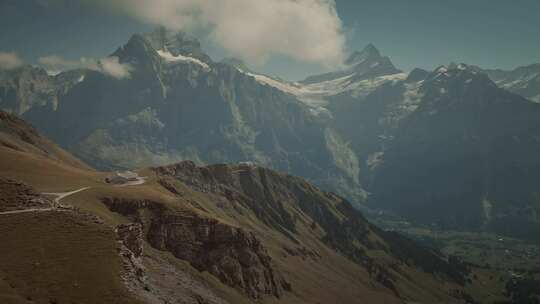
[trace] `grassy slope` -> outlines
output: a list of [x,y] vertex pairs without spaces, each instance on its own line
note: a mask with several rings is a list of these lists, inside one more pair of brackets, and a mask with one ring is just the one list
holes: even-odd
[[137,302],[127,291],[118,276],[122,266],[118,255],[113,231],[100,225],[85,221],[70,213],[47,212],[38,214],[32,213],[4,216],[0,218],[1,231],[0,242],[5,250],[0,250],[0,274],[4,284],[0,284],[0,302],[4,303],[12,300],[21,299],[31,300],[40,303],[71,303],[132,303]]
[[[77,214],[69,212],[41,212],[9,215],[0,215],[0,242],[2,246],[0,253],[0,303],[90,303],[138,303],[138,300],[129,293],[121,280],[122,262],[117,252],[116,236],[110,227],[90,222]],[[69,191],[83,187],[101,184],[102,174],[93,170],[46,139],[40,137],[34,129],[16,118],[0,112],[0,176],[25,182],[35,188],[39,192],[60,192]]]

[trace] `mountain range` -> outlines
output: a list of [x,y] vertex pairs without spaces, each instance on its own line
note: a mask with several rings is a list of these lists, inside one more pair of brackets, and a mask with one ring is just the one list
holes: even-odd
[[408,73],[399,70],[371,44],[359,52],[354,52],[339,70],[292,83],[254,72],[239,60],[232,59],[216,62],[206,55],[196,39],[185,34],[160,29],[148,34],[137,34],[111,55],[130,68],[130,78],[118,79],[94,70],[74,70],[51,76],[41,68],[28,66],[0,73],[0,108],[23,118],[79,158],[100,169],[133,168],[164,165],[189,159],[199,166],[220,163],[255,164],[301,176],[325,190],[333,191],[347,198],[355,207],[387,210],[420,223],[453,229],[493,231],[504,234],[531,238],[531,231],[540,231],[540,198],[535,182],[540,174],[538,158],[540,127],[538,96],[538,64],[511,71],[487,70],[464,64],[450,64],[431,71],[416,69]]

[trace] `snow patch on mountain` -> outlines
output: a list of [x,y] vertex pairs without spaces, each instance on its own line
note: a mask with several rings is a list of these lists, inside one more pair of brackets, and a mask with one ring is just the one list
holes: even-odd
[[536,74],[532,74],[522,78],[517,79],[510,81],[507,79],[500,80],[496,81],[496,84],[502,88],[507,89],[525,89],[531,85],[531,83],[535,81],[535,79],[540,82],[540,73]]
[[311,84],[303,84],[296,82],[288,82],[282,81],[263,75],[242,71],[244,70],[238,69],[242,72],[255,78],[258,82],[275,88],[283,92],[294,95],[302,102],[311,107],[318,108],[328,105],[328,97],[334,96],[346,92],[350,92],[355,97],[365,97],[382,85],[387,83],[401,81],[406,79],[407,73],[400,73],[367,79],[359,80],[354,79],[355,74],[351,74],[343,77]]
[[[420,105],[423,101],[424,95],[422,88],[423,88],[424,80],[416,82],[408,83],[404,83],[404,90],[401,97],[398,102],[395,103],[388,106],[385,117],[379,119],[379,123],[383,125],[397,127],[402,120],[413,113],[418,109]],[[388,138],[380,138],[386,140],[390,138]]]
[[278,89],[281,91],[294,95],[298,95],[299,93],[300,87],[290,83],[282,81],[266,76],[267,75],[256,74],[238,69],[239,70],[244,73],[255,78],[255,80],[261,84],[267,85]]
[[389,83],[394,84],[398,82],[406,79],[408,75],[407,73],[396,73],[398,74],[387,75],[359,81],[351,84],[348,88],[350,88],[352,92],[352,97],[365,97],[370,94],[374,91],[381,86]]
[[202,66],[205,70],[210,70],[210,69],[209,65],[196,58],[180,55],[175,56],[169,52],[167,51],[162,50],[158,50],[157,52],[162,59],[166,62],[171,63],[176,63],[180,62],[191,63],[196,64]]

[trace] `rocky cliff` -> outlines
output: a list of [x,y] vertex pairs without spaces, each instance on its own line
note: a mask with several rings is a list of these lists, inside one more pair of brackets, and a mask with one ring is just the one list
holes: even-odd
[[[146,239],[150,245],[157,249],[171,252],[175,257],[190,262],[192,266],[200,271],[207,271],[218,278],[225,284],[243,291],[250,297],[256,299],[261,298],[265,295],[270,295],[280,298],[284,289],[291,291],[291,286],[272,265],[272,260],[258,238],[253,234],[210,218],[205,218],[191,212],[168,210],[158,203],[146,201],[138,201],[115,199],[105,199],[104,203],[112,210],[127,216],[132,216],[141,223],[146,231]],[[151,215],[143,213],[150,211]]]

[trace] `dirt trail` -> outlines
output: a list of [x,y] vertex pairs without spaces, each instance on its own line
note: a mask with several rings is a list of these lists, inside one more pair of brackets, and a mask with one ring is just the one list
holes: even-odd
[[90,189],[92,187],[85,187],[83,188],[69,192],[55,193],[41,193],[44,195],[56,196],[56,198],[54,200],[56,204],[60,204],[60,200],[77,193]]
[[56,208],[34,208],[30,209],[16,210],[12,211],[0,212],[0,215],[5,215],[16,214],[34,212],[40,212],[59,211],[67,211],[65,210],[64,210]]
[[58,193],[41,193],[44,195],[57,196],[54,200],[56,206],[55,206],[48,208],[34,208],[10,211],[0,212],[0,215],[4,215],[17,214],[33,212],[40,212],[63,211],[67,211],[67,209],[59,208],[61,206],[60,203],[61,200],[67,197],[80,192],[92,188],[90,187],[85,187],[80,189],[68,192]]
[[[62,211],[67,211],[66,209],[58,208],[61,207],[61,200],[75,194],[93,188],[91,187],[85,187],[76,190],[67,192],[47,193],[41,193],[44,195],[55,196],[54,202],[56,206],[48,208],[35,208],[19,210],[0,212],[0,215],[5,215],[25,213],[34,212],[39,212]],[[116,185],[114,187],[126,187],[140,185],[144,184],[146,181],[146,177],[140,177],[136,175],[135,180],[125,182],[124,184]]]

